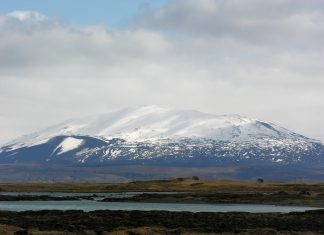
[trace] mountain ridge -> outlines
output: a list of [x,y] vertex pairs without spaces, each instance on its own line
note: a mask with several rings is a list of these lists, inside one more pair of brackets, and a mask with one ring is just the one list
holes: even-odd
[[324,146],[321,141],[308,138],[271,123],[238,115],[222,115],[208,114],[192,110],[182,110],[161,108],[157,106],[140,106],[142,107],[121,109],[101,115],[70,120],[23,137],[14,140],[0,147],[0,163],[53,163],[90,165],[95,164],[126,164],[191,165],[213,165],[217,166],[230,165],[262,165],[295,164],[314,165],[323,163],[324,151]]
[[[55,136],[62,135],[67,135],[94,136],[105,139],[120,138],[130,141],[134,141],[167,138],[204,138],[218,140],[226,140],[233,139],[242,141],[249,140],[248,138],[244,140],[241,131],[237,128],[249,128],[249,125],[256,125],[257,128],[262,128],[263,134],[276,134],[291,138],[306,138],[311,140],[320,142],[319,140],[311,139],[278,126],[271,123],[252,118],[248,118],[237,114],[219,115],[203,113],[195,110],[181,110],[161,108],[157,106],[152,105],[150,106],[142,106],[135,108],[120,109],[116,111],[100,115],[68,120],[40,131],[15,139],[3,145],[11,145],[17,142],[29,142],[41,139],[40,143]],[[252,135],[251,130],[247,130],[249,135]],[[240,133],[242,138],[238,138]],[[266,131],[271,133],[264,133]]]

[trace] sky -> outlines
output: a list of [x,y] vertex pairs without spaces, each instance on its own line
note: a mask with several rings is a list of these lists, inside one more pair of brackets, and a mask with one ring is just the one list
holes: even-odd
[[97,0],[93,1],[79,0],[0,0],[0,143],[4,143],[14,138],[49,126],[71,118],[102,113],[113,109],[153,104],[169,108],[193,109],[216,114],[238,114],[271,122],[312,138],[324,140],[324,1],[318,0],[164,0]]
[[153,10],[164,5],[167,0],[124,0],[120,1],[112,0],[97,0],[93,1],[87,0],[9,0],[0,0],[0,14],[4,14],[18,10],[23,11],[35,11],[57,20],[80,25],[89,25],[104,24],[116,27],[120,27],[125,25],[140,13],[150,10]]

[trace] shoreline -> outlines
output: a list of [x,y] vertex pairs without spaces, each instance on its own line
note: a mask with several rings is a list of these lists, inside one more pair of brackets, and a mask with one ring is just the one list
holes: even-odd
[[242,205],[263,205],[286,206],[294,206],[317,207],[324,208],[324,201],[322,197],[316,197],[310,198],[293,195],[285,195],[278,197],[275,195],[267,195],[265,198],[264,195],[240,195],[236,194],[226,195],[221,194],[217,195],[213,194],[200,195],[192,194],[184,194],[180,195],[176,194],[169,194],[165,195],[161,194],[144,194],[146,193],[124,198],[113,198],[94,195],[84,196],[62,196],[40,195],[0,195],[0,202],[11,201],[78,201],[85,200],[101,202],[129,202],[152,203],[196,204],[223,205],[233,204]]
[[[286,213],[272,212],[264,213],[252,212],[181,212],[159,211],[147,211],[97,210],[86,212],[79,210],[48,210],[16,212],[12,211],[0,211],[0,234],[33,234],[37,235],[44,234],[64,235],[95,234],[178,234],[252,234],[256,235],[271,234],[292,234],[296,235],[311,234],[324,234],[324,208],[302,212],[290,212]],[[88,200],[114,202],[167,203],[204,204],[248,204],[288,206],[324,207],[324,184],[286,183],[261,183],[232,181],[181,179],[170,180],[140,181],[121,184],[41,184],[0,184],[0,201],[38,201]],[[126,193],[141,192],[128,198],[111,198],[104,194],[96,195],[96,193]],[[4,195],[9,192],[18,193],[40,193],[43,195]],[[73,193],[84,193],[90,195],[73,195]],[[63,196],[54,195],[61,192]]]
[[[170,180],[140,181],[136,181],[128,183],[116,184],[92,184],[88,183],[80,184],[50,184],[46,183],[40,184],[0,184],[0,201],[55,200],[97,200],[109,202],[138,202],[169,203],[234,204],[259,204],[274,205],[309,206],[324,207],[324,184],[286,183],[267,183],[245,182],[225,180],[198,180],[190,178],[179,178]],[[120,194],[138,192],[139,194],[128,197],[119,198],[102,194],[98,196],[96,193],[115,193]],[[47,195],[26,195],[32,192],[45,194]],[[6,195],[9,191],[18,195]],[[80,194],[84,193],[90,195],[73,195],[73,193]],[[61,197],[53,194],[62,192]]]

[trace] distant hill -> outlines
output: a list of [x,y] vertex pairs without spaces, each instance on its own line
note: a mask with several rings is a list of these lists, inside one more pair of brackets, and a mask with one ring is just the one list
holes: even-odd
[[[324,180],[324,175],[313,170],[324,167],[324,146],[322,142],[295,133],[271,123],[238,115],[214,115],[191,110],[166,109],[155,106],[145,106],[134,108],[127,108],[96,116],[70,120],[35,133],[18,138],[0,147],[0,164],[24,164],[61,165],[68,167],[93,167],[97,168],[117,166],[122,167],[138,165],[165,167],[192,168],[221,167],[231,169],[241,169],[228,175],[239,179],[248,179],[262,175],[265,171],[244,172],[242,169],[266,169],[268,176],[273,172],[272,179],[280,178],[278,174],[282,174],[283,179],[293,179],[302,175],[307,179]],[[126,174],[113,172],[127,179],[132,178],[131,171]],[[210,173],[205,177],[226,177],[226,175],[218,175]],[[278,169],[282,169],[282,173],[278,173]],[[166,172],[165,177],[171,177]]]

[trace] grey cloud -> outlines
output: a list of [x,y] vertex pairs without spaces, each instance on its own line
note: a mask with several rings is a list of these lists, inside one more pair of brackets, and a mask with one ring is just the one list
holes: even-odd
[[145,30],[127,31],[122,31],[110,30],[101,26],[79,27],[61,24],[50,19],[38,13],[20,12],[16,12],[1,17],[0,32],[0,69],[7,74],[11,71],[6,69],[14,66],[17,71],[17,69],[32,68],[38,68],[53,66],[58,69],[82,64],[87,65],[92,64],[96,65],[109,66],[113,64],[128,63],[129,59],[133,62],[145,60],[149,60],[166,56],[171,47],[167,40],[160,34],[155,32]]
[[324,3],[320,1],[288,0],[263,1],[255,0],[247,0],[243,1],[235,0],[203,0],[199,1],[191,0],[174,0],[166,7],[155,11],[148,15],[144,15],[138,19],[137,24],[140,27],[156,28],[180,34],[186,33],[193,34],[197,37],[206,35],[210,36],[225,37],[233,37],[242,40],[250,41],[252,43],[281,43],[283,39],[285,42],[296,43],[307,40],[320,42],[319,37],[324,36],[324,25],[321,23],[324,19]]
[[2,134],[0,142],[4,142],[20,134],[27,133],[73,117],[103,112],[113,108],[142,105],[150,103],[168,107],[189,108],[216,113],[237,113],[270,121],[311,137],[323,139],[324,99],[323,93],[324,59],[324,49],[319,36],[323,34],[323,4],[317,1],[283,0],[266,1],[250,0],[173,0],[161,9],[147,12],[135,20],[136,24],[126,30],[114,29],[104,26],[78,26],[66,24],[37,13],[23,12],[0,16],[0,129]]

